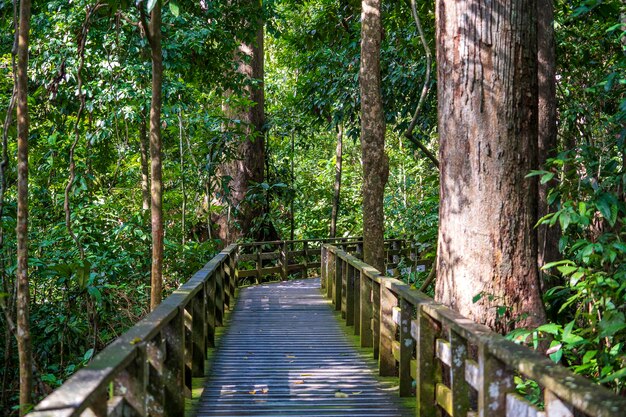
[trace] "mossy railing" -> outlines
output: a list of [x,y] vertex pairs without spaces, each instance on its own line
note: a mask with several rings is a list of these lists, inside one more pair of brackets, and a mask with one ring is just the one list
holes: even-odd
[[[626,399],[573,373],[530,349],[516,344],[444,306],[395,278],[385,277],[380,272],[336,246],[324,245],[322,251],[322,289],[349,326],[354,326],[354,333],[359,336],[361,347],[372,347],[374,357],[378,359],[380,376],[399,376],[399,395],[406,397],[416,396],[416,415],[423,417],[444,416],[517,417],[613,417],[626,415]],[[515,375],[533,379],[542,388],[544,409],[541,410],[517,394],[513,380]]]
[[215,327],[222,325],[225,308],[231,305],[234,297],[235,285],[237,245],[230,245],[217,255],[146,317],[108,346],[93,359],[88,366],[78,371],[61,386],[37,405],[28,417],[147,416],[184,416],[185,397],[190,397],[192,377],[203,376],[208,349],[214,346]]

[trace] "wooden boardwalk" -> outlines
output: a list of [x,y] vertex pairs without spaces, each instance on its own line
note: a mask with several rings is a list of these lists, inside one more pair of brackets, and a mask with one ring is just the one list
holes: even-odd
[[221,341],[215,356],[207,384],[198,406],[198,416],[403,416],[414,415],[414,410],[402,406],[395,387],[376,379],[376,363],[369,357],[358,352],[335,317],[330,304],[320,293],[320,279],[309,279],[255,286],[242,289],[229,328]]

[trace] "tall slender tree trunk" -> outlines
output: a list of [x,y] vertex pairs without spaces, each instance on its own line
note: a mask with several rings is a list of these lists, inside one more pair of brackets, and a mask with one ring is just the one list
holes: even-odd
[[[504,1],[500,2],[437,0],[438,92],[441,176],[440,189],[441,194],[436,299],[474,320],[504,332],[519,326],[535,326],[546,320],[538,280],[536,235],[534,231],[537,207],[537,183],[524,177],[537,163],[537,73],[536,0]],[[480,293],[482,297],[477,303],[472,299]]]
[[182,193],[181,221],[181,226],[182,244],[184,247],[186,240],[186,217],[187,195],[186,191],[185,170],[184,156],[183,139],[183,127],[182,108],[179,108],[178,121],[179,119],[179,144],[180,166],[181,193]]
[[[296,131],[292,130],[291,135],[291,152],[290,156],[291,162],[291,186],[295,191],[295,179],[294,162],[295,140],[295,132]],[[294,207],[295,195],[291,197],[290,206],[290,240],[294,241],[295,229],[295,214]]]
[[151,11],[150,26],[152,66],[152,98],[150,112],[150,146],[151,168],[151,209],[152,243],[151,292],[150,306],[152,311],[161,303],[163,282],[162,276],[164,243],[163,217],[162,206],[162,143],[161,134],[162,76],[163,72],[162,61],[161,32],[161,1],[159,0]]
[[18,140],[18,162],[17,231],[17,337],[20,378],[20,415],[24,415],[28,404],[32,404],[33,377],[32,372],[32,352],[29,311],[28,246],[28,140],[29,133],[28,94],[28,59],[31,6],[31,0],[21,0],[20,5],[19,33],[17,59],[17,118]]
[[[239,142],[236,159],[222,164],[220,168],[220,175],[230,177],[230,205],[237,208],[233,217],[225,213],[217,217],[216,222],[218,226],[218,236],[226,244],[231,243],[244,236],[259,238],[258,236],[250,236],[253,226],[254,219],[262,213],[263,207],[262,203],[255,205],[244,202],[251,183],[260,183],[264,181],[265,146],[264,133],[265,116],[264,95],[264,29],[262,19],[252,20],[244,23],[256,29],[255,41],[248,43],[242,43],[235,55],[239,73],[245,75],[248,80],[257,80],[254,86],[248,84],[245,88],[245,93],[253,104],[250,108],[238,113],[224,105],[225,113],[232,118],[240,120],[245,127],[244,135]],[[261,0],[246,0],[258,8],[258,12],[253,16],[262,16]]]
[[[548,158],[556,155],[557,141],[557,127],[556,120],[557,116],[556,95],[556,59],[554,25],[554,0],[537,0],[537,21],[538,57],[538,168],[543,169]],[[559,255],[558,246],[560,231],[558,226],[539,225],[537,229],[538,255],[538,267],[540,268],[547,263],[558,260]],[[538,219],[550,213],[547,199],[549,187],[554,186],[554,182],[549,182],[545,184],[539,184],[538,205]],[[544,286],[552,284],[546,281],[547,275],[541,281]]]
[[388,159],[385,153],[385,124],[381,93],[380,54],[382,31],[380,0],[362,0],[361,33],[360,91],[361,97],[361,144],[363,167],[363,243],[364,261],[384,273],[384,224],[383,201],[384,191],[388,176]]
[[335,175],[334,190],[332,206],[330,236],[332,238],[336,237],[337,227],[337,222],[340,205],[340,195],[342,176],[342,162],[343,140],[343,127],[340,123],[337,127],[337,139],[336,154]]
[[140,143],[141,180],[142,208],[144,212],[150,209],[151,192],[150,191],[149,162],[149,143],[147,131],[147,118],[144,112],[142,110],[140,125]]

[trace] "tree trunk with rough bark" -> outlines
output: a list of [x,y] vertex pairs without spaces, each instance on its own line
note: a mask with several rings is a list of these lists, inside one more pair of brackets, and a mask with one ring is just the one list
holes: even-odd
[[337,222],[340,204],[340,196],[342,176],[342,162],[343,140],[343,126],[338,124],[337,131],[336,162],[335,167],[335,175],[334,190],[331,215],[330,238],[335,238],[337,230]]
[[361,144],[363,168],[363,245],[364,261],[384,273],[384,223],[383,202],[384,190],[388,179],[389,163],[384,149],[385,139],[385,124],[381,93],[380,50],[382,31],[380,0],[362,0],[362,7],[360,82],[361,106]]
[[140,151],[141,173],[141,182],[142,204],[142,210],[146,211],[150,209],[150,202],[151,198],[150,189],[149,164],[149,142],[147,132],[147,122],[145,113],[142,112],[140,124],[140,143]]
[[[556,76],[556,59],[554,25],[554,0],[537,0],[537,11],[538,67],[538,169],[544,169],[547,159],[556,155],[557,141],[557,135]],[[558,260],[559,256],[558,245],[560,234],[559,226],[538,225],[537,229],[538,257],[538,264],[539,268],[548,263]],[[538,205],[538,220],[550,212],[547,200],[549,186],[554,186],[554,182],[549,182],[545,184],[539,184]],[[543,273],[542,286],[550,286],[551,282],[546,282],[547,276]]]
[[162,61],[161,30],[161,1],[159,0],[151,12],[150,25],[150,40],[152,63],[152,98],[150,112],[150,146],[151,168],[151,209],[152,243],[151,292],[150,306],[152,311],[161,303],[163,282],[162,273],[163,263],[164,239],[162,201],[162,146],[161,129],[162,81],[163,70]]
[[506,1],[501,2],[438,0],[436,13],[438,43],[438,92],[441,176],[440,189],[441,194],[436,299],[474,320],[485,324],[502,333],[516,327],[537,325],[545,321],[538,276],[535,226],[538,194],[536,180],[524,178],[537,165],[537,73],[536,0]]
[[[230,205],[236,208],[230,217],[225,211],[215,219],[218,227],[218,235],[222,242],[226,245],[242,237],[246,236],[261,240],[262,236],[251,236],[254,221],[262,212],[263,203],[253,204],[244,201],[251,183],[260,183],[264,181],[265,146],[264,133],[265,116],[264,97],[264,29],[262,20],[251,20],[246,23],[252,28],[256,28],[256,36],[253,42],[242,42],[235,54],[239,73],[243,74],[248,80],[256,80],[255,86],[247,85],[244,90],[247,97],[254,103],[250,108],[240,111],[230,108],[225,103],[224,108],[226,115],[233,119],[240,120],[244,131],[237,147],[237,154],[234,160],[225,162],[220,166],[219,175],[230,177]],[[253,5],[258,5],[258,12],[254,16],[262,16],[261,0],[248,0]]]
[[28,99],[28,59],[31,0],[21,0],[20,5],[17,58],[17,104],[18,158],[17,225],[16,229],[17,237],[17,316],[16,314],[20,381],[20,415],[24,415],[28,405],[32,403],[33,374],[32,369],[32,349],[30,329],[29,303],[30,299],[28,272],[28,152],[29,120],[27,97]]

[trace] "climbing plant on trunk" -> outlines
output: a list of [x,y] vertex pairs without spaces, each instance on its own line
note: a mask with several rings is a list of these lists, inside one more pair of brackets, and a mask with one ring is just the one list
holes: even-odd
[[438,68],[438,101],[441,173],[440,191],[441,195],[436,298],[474,320],[485,323],[496,330],[505,331],[518,326],[536,326],[545,320],[538,278],[536,233],[537,183],[525,177],[537,163],[537,61],[536,0],[506,1],[492,4],[474,0],[460,3],[450,0],[439,0],[437,4]]

